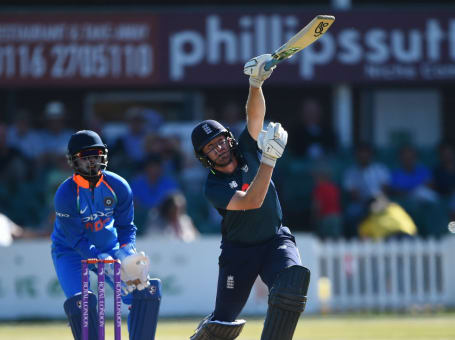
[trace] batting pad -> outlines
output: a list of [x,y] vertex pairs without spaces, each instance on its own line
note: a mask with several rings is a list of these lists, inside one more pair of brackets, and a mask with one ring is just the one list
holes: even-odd
[[133,291],[132,303],[130,312],[128,318],[129,340],[154,340],[155,336],[158,319],[160,305],[162,293],[161,281],[158,279],[151,279],[148,287],[140,291],[138,290]]
[[291,266],[283,271],[276,280],[271,290],[269,297],[269,306],[261,338],[261,340],[292,340],[293,335],[299,319],[300,315],[305,309],[306,299],[310,276],[310,272],[307,268],[300,266]]
[[[66,314],[75,340],[82,340],[81,315],[82,315],[81,308],[81,294],[78,294],[66,300],[64,304],[64,309]],[[89,335],[89,339],[98,339],[98,326],[97,307],[96,309],[97,301],[96,297],[91,291],[88,295],[88,317],[89,329],[88,333]]]

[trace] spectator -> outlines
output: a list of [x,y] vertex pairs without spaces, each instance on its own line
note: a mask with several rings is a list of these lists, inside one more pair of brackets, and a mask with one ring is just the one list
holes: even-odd
[[328,238],[338,238],[342,236],[342,219],[341,214],[340,191],[337,185],[331,180],[330,171],[327,165],[323,164],[319,164],[315,168],[313,175],[315,180],[315,184],[312,195],[313,207],[313,220],[317,228],[316,232],[319,237],[323,239]]
[[348,204],[346,210],[346,218],[345,233],[347,237],[352,237],[357,235],[358,223],[365,217],[368,212],[370,201],[380,195],[385,195],[387,191],[390,180],[390,174],[388,169],[385,165],[373,161],[373,151],[370,145],[366,143],[361,143],[356,148],[355,157],[356,155],[356,164],[347,169],[344,175],[343,186],[348,195]]
[[66,109],[63,103],[58,101],[52,101],[47,104],[44,111],[45,119],[45,128],[42,134],[42,140],[43,162],[54,162],[56,157],[63,155],[66,155],[67,142],[73,133],[72,129],[68,128],[67,125]]
[[140,107],[131,107],[126,112],[126,119],[128,123],[128,129],[127,133],[119,138],[116,142],[113,148],[113,152],[112,162],[115,167],[125,167],[120,171],[131,174],[135,172],[141,164],[146,159],[145,144],[145,140],[148,133],[147,122],[144,108]]
[[221,110],[220,119],[220,123],[230,129],[230,130],[237,139],[243,130],[245,126],[244,118],[245,114],[245,109],[240,107],[237,102],[233,101],[227,101],[223,106]]
[[30,160],[36,160],[43,151],[42,147],[42,142],[41,138],[39,134],[36,130],[32,128],[31,123],[31,116],[29,112],[25,110],[19,110],[14,116],[14,120],[12,125],[8,129],[8,133],[7,140],[9,146],[18,150],[26,157]]
[[409,145],[401,147],[399,154],[400,166],[392,172],[391,181],[391,191],[397,196],[412,200],[426,202],[437,202],[437,194],[432,189],[432,174],[428,167],[423,164],[418,162],[416,149]]
[[40,220],[39,214],[42,209],[41,202],[37,188],[38,183],[34,179],[35,167],[16,149],[7,145],[7,126],[0,124],[0,211],[7,213],[9,218],[13,219],[17,224],[33,226]]
[[8,145],[7,140],[7,126],[3,124],[0,124],[0,180],[3,184],[4,188],[9,187],[15,183],[22,181],[27,178],[29,174],[26,160],[20,151]]
[[418,161],[418,157],[415,148],[409,145],[405,145],[400,150],[399,154],[400,166],[392,172],[391,185],[392,198],[401,204],[416,222],[420,236],[439,236],[447,232],[447,218],[440,204],[438,195],[433,189],[433,183],[432,174],[429,168]]
[[178,136],[163,136],[156,133],[149,133],[145,138],[144,143],[144,147],[146,154],[158,154],[161,156],[166,173],[171,173],[178,176],[183,169],[185,156],[184,156],[181,149],[180,140]]
[[439,162],[434,171],[434,183],[435,189],[448,203],[450,218],[451,221],[455,221],[455,151],[453,145],[445,142],[439,146]]
[[151,209],[157,209],[167,196],[179,190],[178,184],[174,178],[167,174],[164,170],[162,157],[158,154],[150,154],[147,158],[144,165],[144,171],[131,181],[131,187],[135,201],[135,209],[137,213],[139,221],[138,224],[141,225],[139,222],[145,223],[146,217]]
[[149,216],[146,226],[146,236],[159,234],[179,239],[185,242],[192,242],[199,236],[199,232],[195,227],[191,218],[186,214],[186,201],[184,196],[180,193],[174,193],[165,198],[158,210],[154,210]]
[[336,142],[335,133],[329,124],[323,124],[326,120],[323,113],[321,105],[317,100],[307,98],[302,102],[300,112],[298,113],[297,120],[290,129],[289,136],[294,136],[289,139],[289,147],[292,153],[297,156],[315,159],[329,154],[335,150]]
[[415,237],[417,233],[417,229],[413,220],[399,204],[391,202],[384,196],[380,195],[371,201],[369,215],[363,220],[359,226],[359,236],[364,239],[381,240],[385,240],[411,238]]
[[46,216],[43,216],[42,229],[53,225],[55,216],[54,197],[57,190],[61,183],[66,179],[72,176],[73,173],[68,163],[66,155],[58,155],[55,159],[55,163],[53,167],[47,171],[44,177],[43,190],[44,201],[42,202],[43,206],[42,206],[41,210],[46,212]]

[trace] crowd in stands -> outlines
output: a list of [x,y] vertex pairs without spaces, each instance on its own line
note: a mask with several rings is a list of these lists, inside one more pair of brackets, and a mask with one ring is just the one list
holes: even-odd
[[[421,237],[440,237],[447,233],[447,224],[455,219],[455,150],[452,144],[442,141],[437,154],[434,149],[427,153],[408,143],[385,150],[377,150],[369,143],[359,143],[351,150],[340,150],[334,130],[329,126],[319,103],[314,100],[304,100],[295,121],[289,126],[289,142],[287,151],[278,164],[274,177],[281,198],[285,224],[289,225],[293,231],[311,232],[323,239],[353,238],[384,239]],[[215,210],[209,206],[203,195],[203,183],[206,173],[191,153],[188,129],[195,124],[182,124],[181,133],[165,133],[166,122],[158,112],[142,107],[132,107],[125,113],[124,132],[114,136],[103,129],[103,123],[95,120],[87,124],[87,128],[95,129],[109,145],[109,169],[125,177],[130,183],[135,201],[135,215],[139,236],[148,237],[158,234],[190,242],[203,233],[220,233],[220,218]],[[66,145],[74,129],[68,123],[68,115],[64,103],[55,100],[44,107],[42,129],[36,129],[28,111],[20,110],[13,115],[13,121],[0,122],[0,230],[11,230],[12,237],[49,235],[52,230],[54,194],[59,184],[73,174],[66,161]],[[237,137],[243,127],[242,108],[234,103],[227,103],[216,118],[228,126]]]

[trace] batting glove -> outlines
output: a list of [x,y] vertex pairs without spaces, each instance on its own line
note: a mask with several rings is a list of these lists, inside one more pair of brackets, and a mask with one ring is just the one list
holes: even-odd
[[260,88],[265,80],[269,78],[271,74],[276,67],[276,65],[269,70],[267,72],[264,68],[266,62],[272,59],[271,54],[265,54],[258,56],[251,59],[244,65],[244,74],[249,75],[249,82],[252,87]]
[[288,135],[287,131],[283,129],[280,123],[276,123],[270,122],[268,125],[267,130],[262,130],[259,134],[257,143],[259,148],[262,152],[261,162],[270,166],[274,167],[277,159],[281,157],[284,151],[285,147],[287,143]]

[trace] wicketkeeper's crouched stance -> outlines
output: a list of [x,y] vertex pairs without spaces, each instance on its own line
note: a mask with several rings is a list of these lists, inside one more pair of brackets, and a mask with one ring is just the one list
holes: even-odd
[[191,340],[202,340],[235,339],[241,332],[246,321],[237,319],[247,300],[258,274],[269,289],[269,305],[261,338],[263,340],[291,340],[293,336],[300,314],[304,311],[310,276],[309,270],[302,265],[294,237],[286,226],[282,226],[282,213],[276,190],[271,178],[276,161],[281,157],[287,142],[287,133],[279,123],[269,123],[267,130],[262,130],[265,116],[265,103],[261,86],[274,70],[264,71],[264,65],[272,56],[262,55],[251,60],[245,64],[244,73],[249,75],[250,89],[246,107],[247,115],[247,125],[237,141],[229,130],[216,121],[206,120],[197,125],[192,132],[192,141],[197,158],[210,170],[206,183],[205,194],[222,216],[222,250],[219,259],[219,275],[215,310],[201,322]]
[[[55,194],[56,219],[52,236],[52,256],[58,279],[67,299],[63,305],[75,340],[81,340],[81,260],[90,258],[107,259],[119,259],[121,263],[122,297],[123,302],[131,306],[128,320],[129,340],[154,340],[161,297],[161,284],[159,279],[150,279],[148,275],[150,266],[148,257],[142,252],[136,252],[136,227],[133,221],[133,202],[131,188],[124,179],[114,173],[105,170],[107,163],[107,148],[95,131],[83,130],[73,134],[68,143],[68,161],[75,174],[62,183]],[[98,339],[97,300],[95,294],[90,293],[88,301],[89,313],[89,340]],[[113,264],[105,265],[106,282],[113,287]],[[91,270],[96,272],[96,265],[91,265]]]

